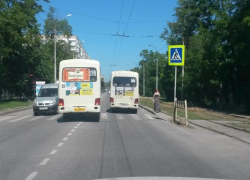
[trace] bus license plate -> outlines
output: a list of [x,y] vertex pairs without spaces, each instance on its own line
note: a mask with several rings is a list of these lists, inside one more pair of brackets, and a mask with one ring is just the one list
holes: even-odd
[[85,111],[85,108],[74,108],[74,111],[77,112],[81,112]]

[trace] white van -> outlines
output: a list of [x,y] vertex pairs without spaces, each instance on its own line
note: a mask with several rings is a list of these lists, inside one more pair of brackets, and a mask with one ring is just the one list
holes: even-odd
[[99,121],[101,105],[100,103],[101,99],[101,78],[100,65],[99,61],[87,59],[70,59],[68,60],[64,60],[60,62],[59,73],[59,89],[58,94],[59,98],[58,111],[59,113],[63,113],[64,117],[70,113],[94,113]]
[[123,108],[132,109],[134,113],[137,113],[138,106],[139,100],[139,76],[137,72],[127,71],[113,71],[111,75],[110,94],[110,106],[112,109],[117,108]]

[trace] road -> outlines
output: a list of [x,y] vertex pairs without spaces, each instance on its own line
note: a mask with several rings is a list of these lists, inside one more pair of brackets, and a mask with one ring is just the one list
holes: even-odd
[[152,114],[142,109],[138,109],[138,114],[130,114],[122,111],[114,113],[109,109],[109,94],[104,93],[101,100],[102,110],[100,122],[92,122],[90,117],[86,117],[82,120],[75,117],[65,120],[60,115],[43,115],[34,117],[31,109],[18,112],[2,116],[0,116],[0,180],[69,180],[96,179],[118,177],[160,176],[175,177],[194,177],[213,178],[236,179],[250,179],[250,145],[241,142],[229,137],[197,127],[193,128],[181,127],[166,121],[157,118]]

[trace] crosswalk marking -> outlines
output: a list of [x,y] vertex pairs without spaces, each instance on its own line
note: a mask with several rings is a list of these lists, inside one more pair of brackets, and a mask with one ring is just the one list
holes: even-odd
[[62,115],[60,114],[53,116],[50,118],[46,120],[54,120],[60,117]]
[[134,114],[129,114],[136,120],[142,120],[138,115]]
[[7,122],[16,122],[31,116],[32,115],[28,115],[21,117]]
[[39,117],[35,117],[27,121],[32,121],[45,117],[43,116],[37,116]]
[[106,120],[107,120],[107,113],[101,113],[101,119]]
[[1,119],[0,120],[1,121],[9,119],[14,117],[16,116],[9,116],[5,117]]
[[124,119],[124,118],[121,114],[117,114],[116,117],[119,119]]
[[148,114],[143,114],[146,116],[147,116],[147,118],[151,119],[155,119],[150,115]]

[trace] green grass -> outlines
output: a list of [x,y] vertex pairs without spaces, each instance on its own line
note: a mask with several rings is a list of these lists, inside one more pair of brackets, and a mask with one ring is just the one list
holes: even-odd
[[21,101],[14,100],[10,101],[6,101],[0,102],[0,111],[2,111],[8,109],[18,108],[22,107],[26,107],[32,104],[32,102],[30,101],[25,102]]
[[[197,120],[237,120],[237,118],[232,116],[227,115],[227,114],[208,110],[200,108],[188,108],[188,119]],[[171,114],[173,114],[173,103],[165,102],[161,102],[161,110]],[[153,108],[153,105],[152,98],[150,98],[140,97],[140,104],[148,107]],[[178,116],[183,118],[185,117],[185,113],[184,109],[179,109],[178,107],[177,112]]]

